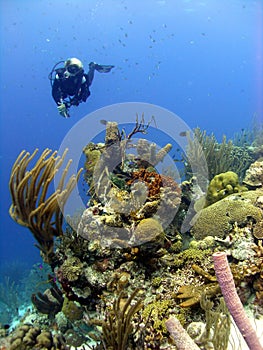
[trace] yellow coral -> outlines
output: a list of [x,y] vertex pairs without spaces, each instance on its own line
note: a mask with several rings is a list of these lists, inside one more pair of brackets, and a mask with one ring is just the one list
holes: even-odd
[[166,332],[165,321],[166,321],[169,314],[169,310],[172,304],[172,300],[171,299],[167,300],[161,300],[155,301],[147,305],[144,309],[142,315],[144,319],[148,319],[150,315],[150,319],[153,324],[153,328],[158,331]]
[[97,149],[93,143],[89,143],[83,150],[84,153],[86,157],[85,168],[88,172],[89,173],[93,173],[93,171],[95,167],[101,156],[101,153],[99,149]]
[[231,194],[244,191],[248,189],[244,186],[239,185],[238,175],[231,171],[229,171],[215,176],[211,181],[209,185],[206,197],[206,202],[205,206],[208,206],[222,199]]

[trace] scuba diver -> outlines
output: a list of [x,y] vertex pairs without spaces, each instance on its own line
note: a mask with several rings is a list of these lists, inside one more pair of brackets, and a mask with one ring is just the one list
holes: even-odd
[[[52,95],[58,107],[58,111],[60,115],[66,118],[70,117],[69,112],[69,108],[72,106],[78,106],[80,102],[85,102],[90,95],[89,87],[91,86],[93,79],[95,70],[101,73],[106,73],[111,71],[111,69],[115,66],[111,65],[100,65],[93,62],[89,64],[89,72],[85,74],[82,62],[76,58],[70,58],[65,61],[58,62],[53,68],[49,75],[49,80],[51,81],[52,91]],[[64,63],[64,67],[60,68],[56,68],[59,64]]]

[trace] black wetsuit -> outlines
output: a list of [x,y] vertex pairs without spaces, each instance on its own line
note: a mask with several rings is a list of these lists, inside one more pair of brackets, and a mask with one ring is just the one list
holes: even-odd
[[[60,68],[56,70],[56,75],[52,87],[52,96],[58,106],[62,103],[60,102],[65,103],[68,109],[71,105],[78,106],[80,102],[86,102],[87,98],[90,96],[90,92],[89,87],[91,84],[94,76],[94,72],[95,68],[91,67],[87,75],[82,68],[75,76],[71,76],[67,77],[66,70],[65,68]],[[68,102],[64,100],[68,98]]]

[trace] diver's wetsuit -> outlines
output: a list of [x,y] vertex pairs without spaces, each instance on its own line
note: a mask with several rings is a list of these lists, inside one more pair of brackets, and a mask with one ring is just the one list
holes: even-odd
[[[85,102],[90,95],[89,86],[91,85],[94,75],[95,67],[90,67],[89,72],[86,74],[82,68],[75,76],[68,76],[65,74],[66,70],[65,68],[60,68],[56,70],[56,75],[52,87],[52,96],[58,106],[63,101],[69,109],[70,105],[78,106],[80,102]],[[70,101],[65,102],[64,100],[70,96]]]

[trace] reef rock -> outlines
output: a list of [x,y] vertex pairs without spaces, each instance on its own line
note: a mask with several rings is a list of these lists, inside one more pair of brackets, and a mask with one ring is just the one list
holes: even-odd
[[255,188],[262,187],[263,183],[263,160],[253,162],[247,171],[246,172],[245,177],[243,181],[243,183],[252,189]]

